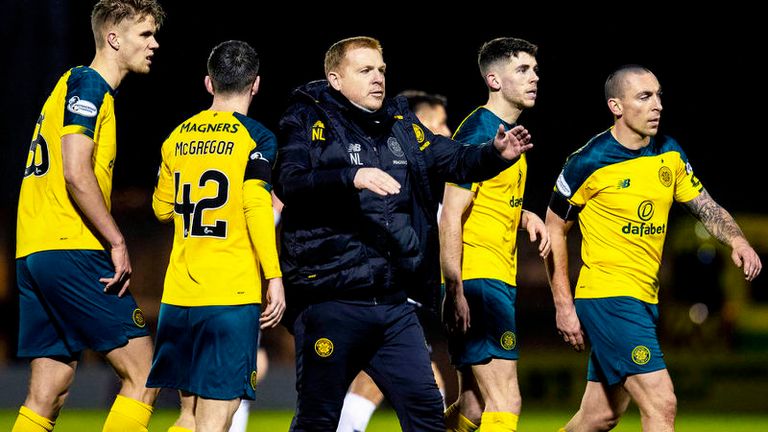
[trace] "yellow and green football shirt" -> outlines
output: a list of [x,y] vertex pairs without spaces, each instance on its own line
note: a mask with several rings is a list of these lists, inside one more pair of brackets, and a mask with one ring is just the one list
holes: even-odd
[[[267,279],[280,276],[271,211],[271,170],[277,152],[275,135],[258,122],[238,113],[205,110],[186,120],[173,131],[162,146],[162,162],[153,199],[154,213],[162,220],[173,219],[175,227],[174,243],[165,279],[162,303],[179,306],[233,305],[261,303],[261,288],[260,267]],[[251,202],[267,208],[268,220],[262,220],[263,232],[249,234],[247,216]]]
[[674,139],[664,136],[653,137],[645,148],[634,150],[626,148],[615,139],[610,129],[595,137],[568,158],[557,180],[549,208],[565,220],[572,220],[578,215],[582,236],[582,258],[583,262],[576,288],[575,298],[599,298],[619,296],[629,296],[654,305],[658,302],[658,274],[667,227],[669,210],[673,202],[687,202],[699,195],[704,188],[695,176],[684,152]]
[[36,252],[48,250],[103,250],[104,246],[83,218],[67,191],[63,172],[61,138],[69,134],[84,134],[95,141],[93,152],[93,169],[107,207],[111,207],[111,193],[113,169],[116,153],[116,131],[114,111],[114,91],[95,69],[80,66],[69,70],[62,76],[45,102],[35,128],[27,159],[20,193],[17,217],[17,238],[16,257],[20,258]]
[[[476,183],[456,185],[473,191],[474,196],[463,226],[463,246],[462,279],[495,279],[516,286],[517,255],[517,230],[520,224],[527,171],[527,163],[525,155],[521,155],[518,161],[491,179]],[[461,124],[453,136],[454,140],[468,144],[482,144],[494,139],[500,123],[508,130],[514,126],[505,122],[485,107],[478,107]]]

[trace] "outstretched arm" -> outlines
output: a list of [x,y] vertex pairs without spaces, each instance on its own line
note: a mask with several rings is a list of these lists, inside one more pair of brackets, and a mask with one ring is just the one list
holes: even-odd
[[565,342],[570,344],[577,352],[585,349],[584,335],[576,312],[568,274],[568,261],[566,236],[574,222],[564,220],[548,208],[546,218],[546,225],[549,232],[551,244],[551,253],[545,262],[550,285],[556,310],[556,325],[559,333],[563,338]]
[[482,143],[464,143],[440,136],[425,132],[425,137],[419,149],[426,157],[428,165],[441,181],[459,184],[483,181],[491,178],[510,166],[519,159],[520,155],[532,148],[531,137],[527,130],[519,125],[505,133],[501,124],[493,140]]
[[688,209],[705,227],[711,235],[724,244],[732,248],[731,257],[736,266],[743,269],[746,280],[751,281],[760,273],[762,266],[760,258],[748,242],[738,225],[728,211],[714,201],[707,191],[703,190],[698,196],[690,201],[683,203]]

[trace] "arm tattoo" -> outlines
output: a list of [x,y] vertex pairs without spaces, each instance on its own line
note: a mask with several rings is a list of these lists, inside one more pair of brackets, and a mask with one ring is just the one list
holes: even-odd
[[735,238],[744,237],[743,233],[731,215],[722,207],[713,200],[705,189],[701,194],[692,200],[684,204],[693,215],[703,224],[710,234],[726,245],[731,245],[731,241]]

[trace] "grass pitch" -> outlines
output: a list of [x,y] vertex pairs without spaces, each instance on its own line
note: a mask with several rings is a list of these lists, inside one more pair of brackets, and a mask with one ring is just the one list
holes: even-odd
[[[722,414],[680,413],[678,417],[676,432],[745,432],[768,431],[768,413],[761,415]],[[107,411],[65,409],[56,424],[55,432],[77,432],[100,431]],[[554,432],[565,424],[572,413],[560,411],[525,411],[521,417],[519,427],[520,432]],[[251,414],[248,432],[267,431],[288,431],[293,412],[285,411],[255,411]],[[376,412],[369,425],[366,432],[391,432],[400,430],[398,421],[393,411],[384,410]],[[175,419],[178,412],[171,410],[158,410],[153,416],[149,428],[150,432],[165,432]],[[629,413],[614,431],[625,432],[641,430],[639,416],[635,413]],[[0,410],[0,431],[10,430],[15,419],[16,411]]]

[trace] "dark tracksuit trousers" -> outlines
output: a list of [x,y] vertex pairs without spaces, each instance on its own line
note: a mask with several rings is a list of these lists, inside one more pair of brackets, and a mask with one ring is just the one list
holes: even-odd
[[422,328],[417,318],[414,305],[407,303],[404,294],[400,298],[374,299],[363,301],[329,301],[311,305],[299,315],[294,325],[296,350],[298,404],[291,431],[336,431],[345,395],[353,379],[362,370],[369,374],[396,411],[403,431],[445,431],[442,397],[435,382]]

